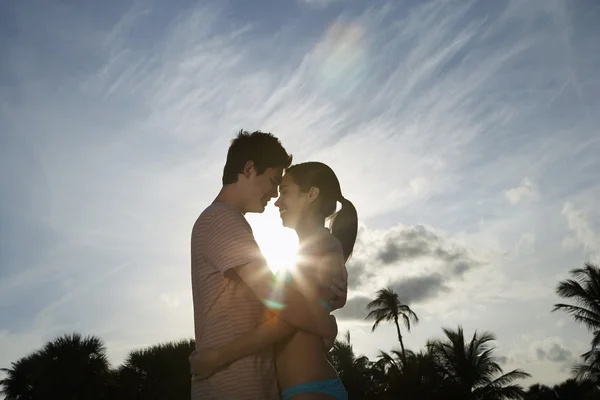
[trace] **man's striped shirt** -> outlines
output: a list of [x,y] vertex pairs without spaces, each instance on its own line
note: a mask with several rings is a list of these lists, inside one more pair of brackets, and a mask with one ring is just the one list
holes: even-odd
[[[232,206],[222,203],[213,203],[199,216],[193,228],[191,239],[191,270],[196,348],[199,352],[203,348],[223,345],[245,332],[252,330],[265,321],[266,311],[264,306],[231,269],[255,261],[265,261],[254,238],[251,228],[244,216]],[[226,369],[216,373],[210,378],[201,382],[192,382],[192,400],[254,400],[258,399],[273,400],[280,398],[278,390],[272,348],[262,353],[236,361]]]

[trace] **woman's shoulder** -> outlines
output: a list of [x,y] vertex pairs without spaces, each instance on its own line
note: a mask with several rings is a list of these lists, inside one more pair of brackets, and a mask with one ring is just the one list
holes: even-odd
[[336,237],[332,235],[329,231],[325,230],[320,230],[314,234],[312,238],[306,243],[306,247],[304,250],[308,253],[318,255],[318,254],[333,253],[338,253],[342,254],[343,252],[341,244]]

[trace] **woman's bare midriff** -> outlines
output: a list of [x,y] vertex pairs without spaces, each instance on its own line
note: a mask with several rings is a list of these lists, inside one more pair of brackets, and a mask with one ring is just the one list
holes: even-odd
[[276,365],[279,384],[281,390],[297,385],[309,382],[338,378],[338,376],[335,370],[326,357],[322,338],[305,331],[298,331],[289,339],[280,343],[276,349]]

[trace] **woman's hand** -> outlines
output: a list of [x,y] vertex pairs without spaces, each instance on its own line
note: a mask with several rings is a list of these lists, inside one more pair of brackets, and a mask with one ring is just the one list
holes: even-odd
[[221,366],[221,358],[219,349],[215,348],[206,348],[199,351],[195,350],[189,355],[190,369],[193,376],[192,381],[200,381],[208,378],[214,374]]

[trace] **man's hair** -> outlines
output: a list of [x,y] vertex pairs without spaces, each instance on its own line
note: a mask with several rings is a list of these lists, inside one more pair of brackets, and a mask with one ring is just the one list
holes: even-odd
[[287,168],[291,165],[292,159],[292,155],[288,154],[277,138],[270,133],[266,133],[257,131],[250,133],[241,129],[238,134],[232,141],[228,151],[226,163],[223,172],[222,181],[223,185],[235,183],[238,179],[238,174],[243,173],[244,167],[248,161],[253,161],[258,175],[262,174],[268,168]]

